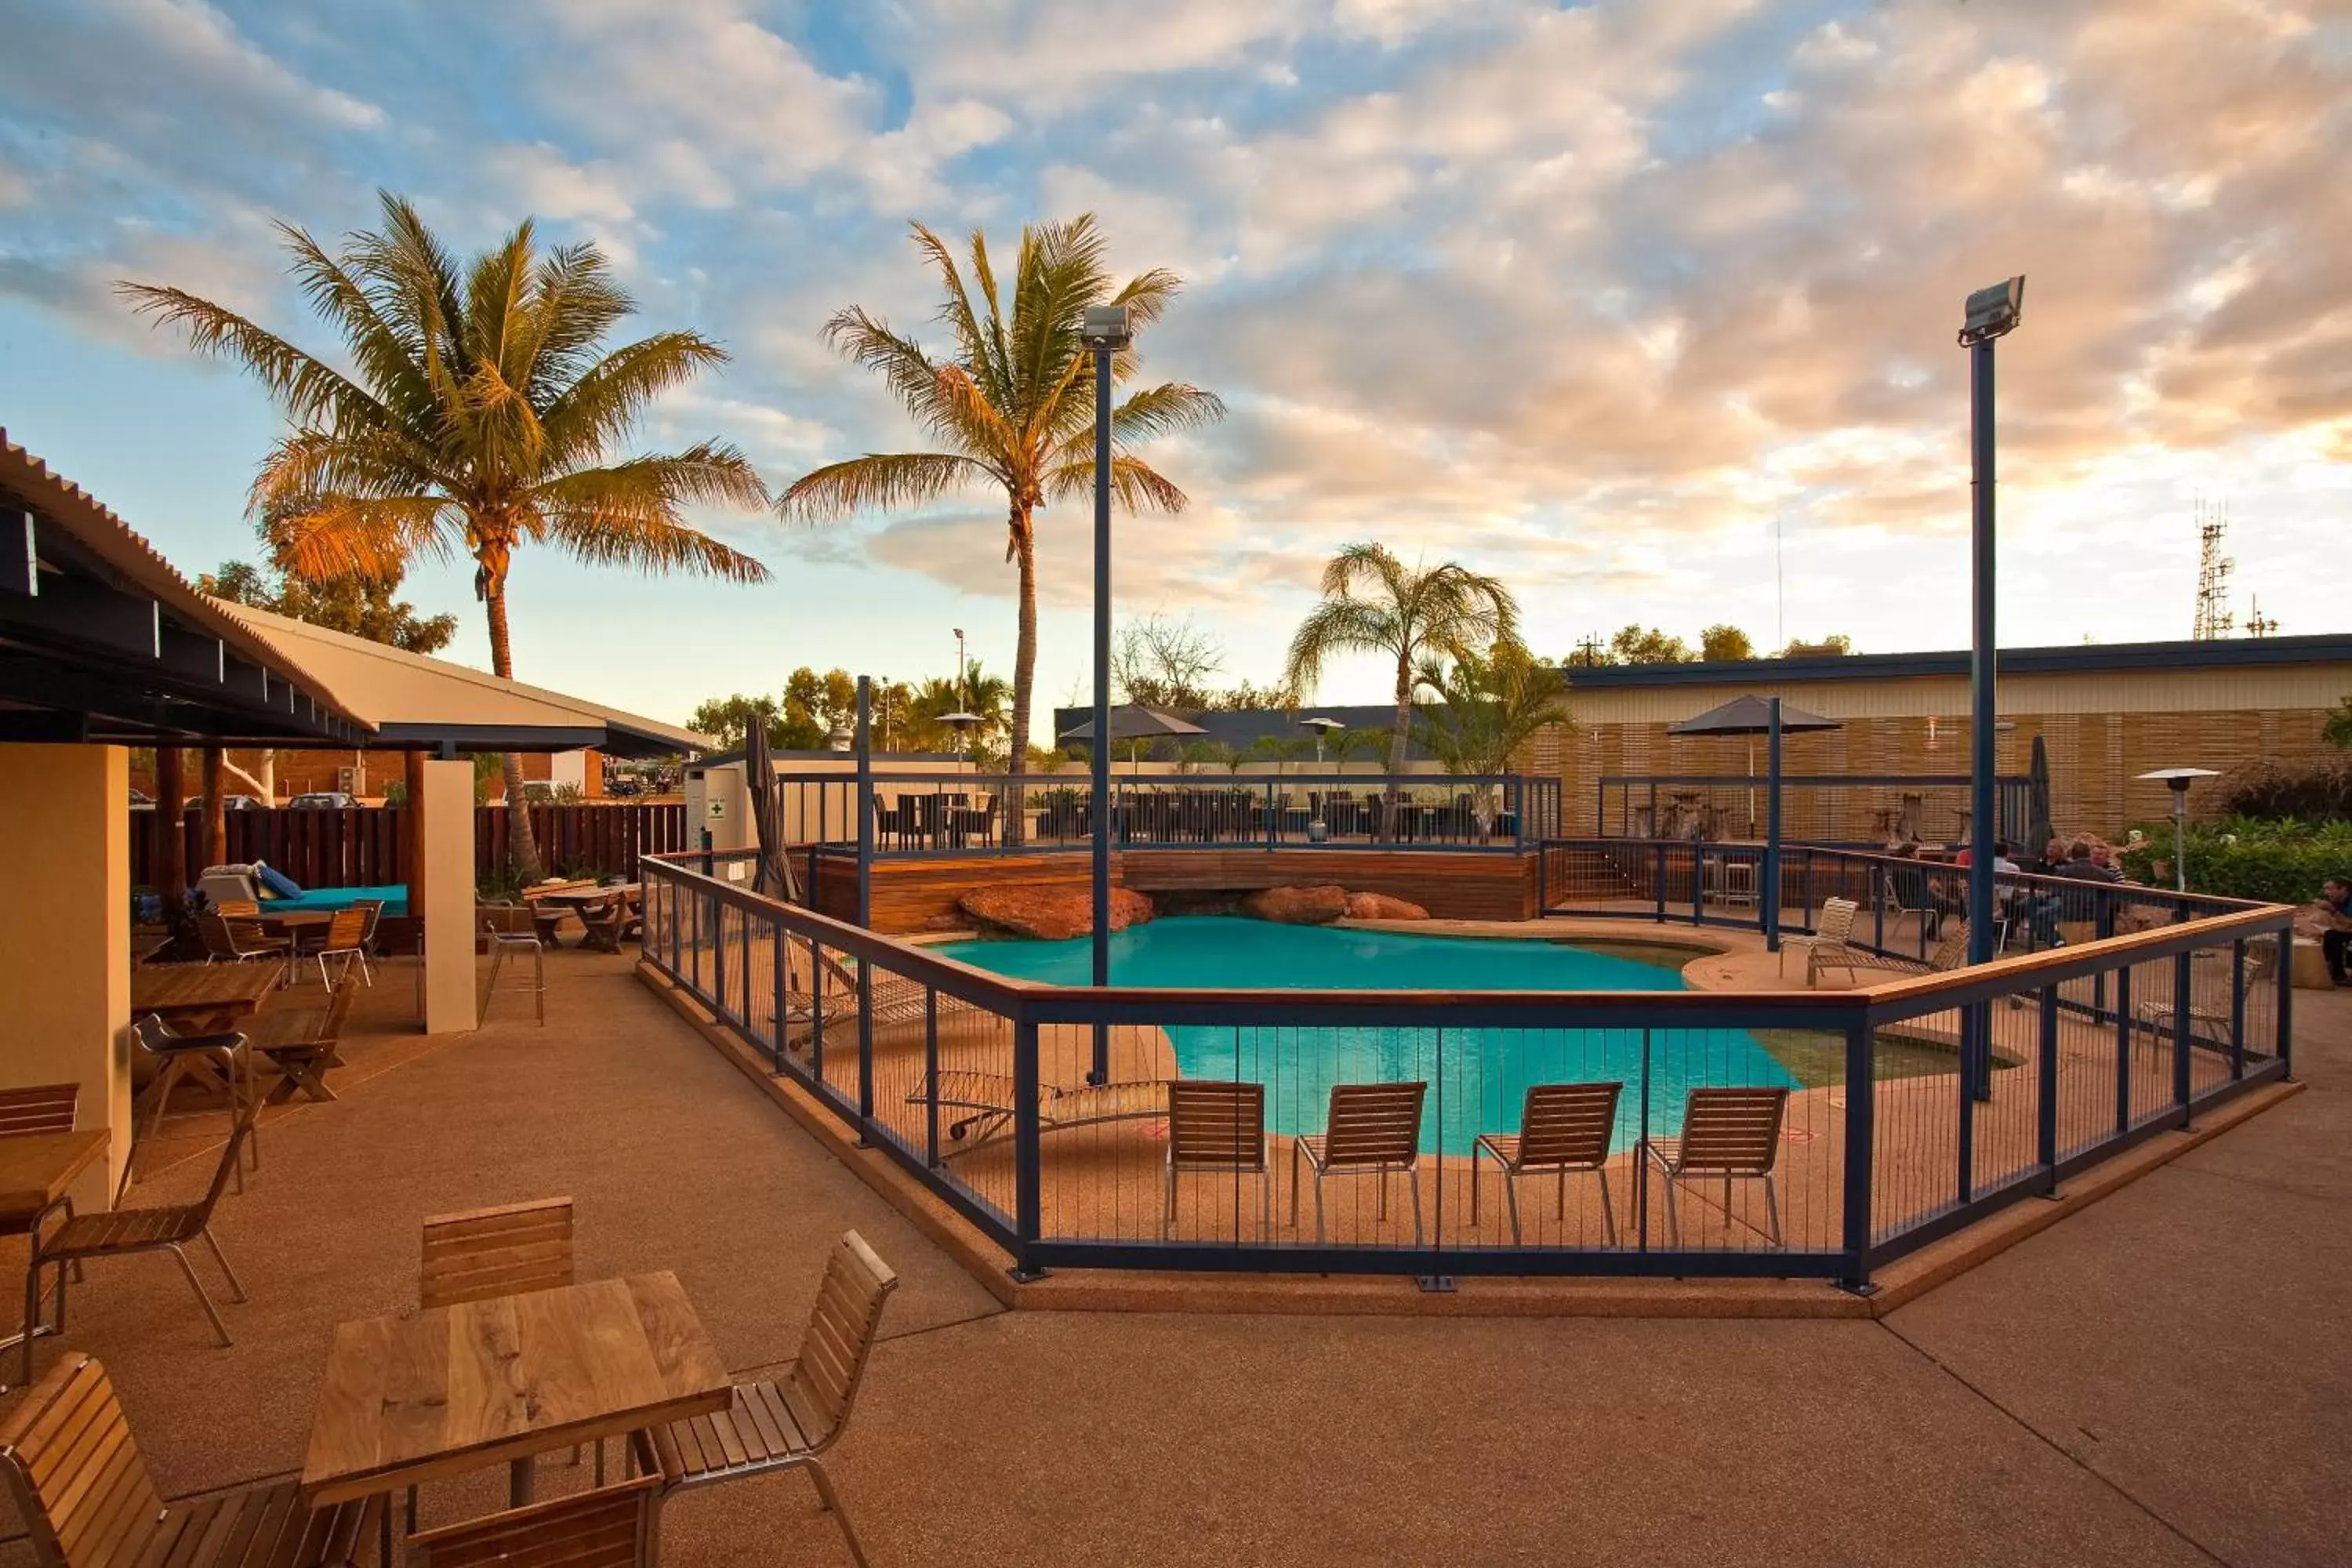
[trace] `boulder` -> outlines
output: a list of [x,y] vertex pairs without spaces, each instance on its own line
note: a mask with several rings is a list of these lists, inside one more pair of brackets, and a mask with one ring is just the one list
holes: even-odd
[[[1045,940],[1062,940],[1092,934],[1091,890],[1084,884],[1014,883],[972,889],[959,897],[958,908],[982,926],[1019,936]],[[1111,929],[1115,931],[1150,921],[1155,912],[1148,896],[1116,886],[1111,890]]]
[[1243,900],[1242,910],[1252,917],[1280,923],[1319,925],[1332,923],[1348,914],[1349,893],[1338,885],[1285,885],[1259,890]]
[[1346,896],[1345,917],[1351,920],[1401,921],[1425,921],[1431,917],[1423,907],[1383,893],[1366,891],[1352,891]]

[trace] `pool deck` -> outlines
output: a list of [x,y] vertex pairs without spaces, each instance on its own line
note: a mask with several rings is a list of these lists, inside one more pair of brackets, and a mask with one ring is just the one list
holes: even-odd
[[[674,1268],[738,1375],[765,1374],[791,1353],[830,1237],[855,1226],[902,1275],[853,1426],[830,1464],[877,1567],[955,1563],[1354,1565],[1369,1563],[2039,1564],[2339,1564],[2352,1529],[2352,1347],[2341,1313],[2352,1268],[2352,992],[2297,994],[2298,1070],[2310,1088],[1878,1321],[1426,1319],[1345,1310],[1305,1315],[1011,1312],[634,978],[633,957],[553,956],[547,1028],[502,1009],[476,1035],[424,1039],[401,1023],[406,976],[378,984],[355,1018],[342,1101],[272,1113],[261,1173],[217,1222],[255,1300],[224,1308],[239,1343],[215,1348],[167,1258],[93,1265],[60,1346],[96,1352],[113,1368],[131,1425],[166,1496],[291,1473],[299,1464],[331,1326],[413,1301],[417,1221],[427,1213],[560,1193],[576,1198],[583,1276]],[[845,1564],[848,1558],[803,1479],[783,1476],[683,1498],[664,1520],[663,1562],[676,1566]],[[184,1200],[200,1186],[212,1147],[191,1121],[133,1192],[136,1202]],[[490,1507],[504,1487],[495,1471],[425,1489],[428,1525]],[[557,1458],[541,1467],[543,1496],[586,1483]],[[32,1561],[12,1528],[0,1568]]]

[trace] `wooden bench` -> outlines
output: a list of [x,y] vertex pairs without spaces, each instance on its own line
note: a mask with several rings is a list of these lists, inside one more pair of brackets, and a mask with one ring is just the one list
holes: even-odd
[[339,1051],[340,1037],[354,996],[357,978],[348,968],[325,1004],[312,1006],[274,1006],[256,1016],[245,1029],[247,1049],[266,1058],[279,1074],[279,1081],[267,1093],[268,1103],[285,1104],[299,1090],[316,1101],[333,1101],[338,1098],[323,1080],[327,1069],[343,1065]]

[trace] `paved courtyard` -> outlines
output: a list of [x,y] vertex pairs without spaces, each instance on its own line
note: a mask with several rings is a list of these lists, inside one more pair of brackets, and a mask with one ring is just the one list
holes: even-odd
[[[254,1302],[224,1308],[238,1344],[216,1349],[167,1259],[97,1266],[74,1295],[70,1344],[104,1356],[167,1496],[296,1470],[331,1325],[414,1301],[418,1221],[428,1213],[561,1193],[577,1199],[583,1276],[674,1268],[737,1372],[753,1374],[790,1356],[830,1238],[855,1226],[901,1274],[862,1404],[833,1468],[877,1563],[1348,1563],[1451,1560],[1539,1563],[2342,1563],[2352,1534],[2352,994],[2296,993],[2301,1094],[1882,1321],[1453,1320],[1010,1312],[833,1159],[614,961],[566,952],[551,962],[550,1024],[537,1028],[511,1000],[475,1036],[426,1042],[404,1032],[404,974],[370,994],[342,1100],[277,1116],[265,1127],[264,1168],[217,1222]],[[665,1521],[664,1557],[677,1563],[841,1563],[848,1559],[803,1478],[781,1476],[680,1499]],[[210,1166],[203,1126],[143,1164],[133,1202],[192,1196]],[[428,1521],[491,1507],[502,1477],[427,1489]],[[550,1491],[585,1479],[555,1458],[542,1467]],[[30,1560],[12,1527],[0,1568]]]

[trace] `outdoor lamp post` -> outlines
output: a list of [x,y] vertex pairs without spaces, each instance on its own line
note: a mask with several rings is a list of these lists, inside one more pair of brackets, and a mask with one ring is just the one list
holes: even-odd
[[[1324,763],[1324,741],[1330,731],[1345,729],[1343,722],[1326,716],[1313,716],[1298,721],[1299,726],[1313,732],[1316,761],[1318,770]],[[1328,840],[1328,828],[1322,805],[1327,790],[1310,793],[1316,808],[1308,824],[1309,841],[1319,843]]]
[[2189,766],[2154,770],[2137,776],[2141,780],[2164,782],[2170,791],[2175,831],[2175,854],[2173,858],[2177,890],[2187,891],[2185,862],[2189,790],[2197,779],[2220,776],[2214,770]]
[[[1094,355],[1095,383],[1094,674],[1093,739],[1089,749],[1093,800],[1091,983],[1099,988],[1109,984],[1110,889],[1110,664],[1111,562],[1110,513],[1112,467],[1111,400],[1115,356],[1133,341],[1128,307],[1113,304],[1087,307],[1081,325],[1081,342]],[[1108,1077],[1107,1029],[1097,1025],[1093,1031],[1090,1082],[1103,1083]]]
[[[1997,675],[1995,500],[1994,342],[2019,324],[2024,279],[2021,274],[1969,294],[1957,341],[1970,351],[1972,496],[1971,786],[1969,963],[1983,964],[1993,957],[1997,772]],[[1989,1018],[1981,1007],[1969,1010],[1969,1047],[1963,1056],[1963,1079],[1971,1082],[1976,1099],[1990,1098]]]

